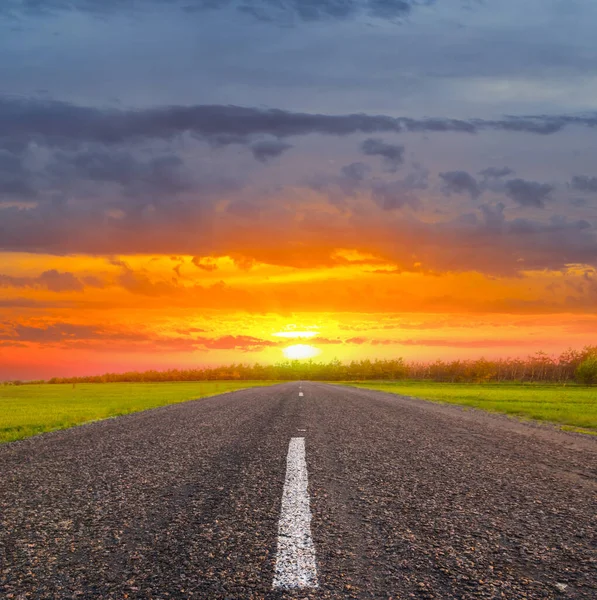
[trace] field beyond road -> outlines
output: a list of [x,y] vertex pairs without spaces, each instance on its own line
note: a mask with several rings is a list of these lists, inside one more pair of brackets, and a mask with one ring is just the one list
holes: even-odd
[[201,382],[157,383],[60,384],[0,385],[0,443],[13,441],[49,431],[67,428],[96,420],[119,416],[144,410],[242,389],[273,384],[272,382],[230,381],[209,381]]
[[[0,443],[13,441],[48,431],[67,428],[88,422],[242,389],[274,384],[280,382],[244,381],[206,381],[200,382],[155,383],[55,384],[8,385],[0,386]],[[459,405],[512,415],[521,418],[552,422],[567,428],[597,434],[597,388],[544,384],[470,384],[402,381],[396,382],[369,381],[356,383],[351,382],[344,385],[406,395],[433,401]]]
[[571,385],[490,383],[484,384],[422,382],[405,381],[391,382],[369,381],[365,382],[346,384],[351,386],[405,395],[434,401],[471,407],[488,411],[508,414],[521,418],[552,422],[571,429],[578,428],[597,435],[597,388]]

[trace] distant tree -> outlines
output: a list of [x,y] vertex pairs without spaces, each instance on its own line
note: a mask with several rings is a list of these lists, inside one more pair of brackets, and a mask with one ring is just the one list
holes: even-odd
[[[408,379],[455,383],[462,382],[488,383],[498,381],[567,383],[576,380],[583,383],[597,384],[597,346],[588,346],[580,350],[567,350],[558,357],[552,357],[543,352],[538,352],[526,358],[478,359],[424,362],[405,362],[402,358],[353,360],[346,364],[335,358],[327,363],[293,360],[268,365],[258,364],[236,364],[187,369],[151,370],[143,372],[107,373],[93,376],[49,379],[50,384],[73,383],[147,382],[229,380],[269,380],[276,381],[303,380],[326,381],[393,380]],[[18,385],[23,382],[15,381],[9,385]]]
[[578,366],[575,373],[576,380],[580,383],[587,385],[592,385],[597,383],[597,354],[589,357],[582,362]]

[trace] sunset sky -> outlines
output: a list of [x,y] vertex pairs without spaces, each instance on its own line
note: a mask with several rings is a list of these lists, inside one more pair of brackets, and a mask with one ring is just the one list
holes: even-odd
[[146,0],[1,0],[0,17],[0,380],[243,362],[275,362],[295,355],[289,345],[318,360],[402,357],[417,360],[526,355],[541,349],[551,354],[596,342],[597,324],[597,1],[587,0]]

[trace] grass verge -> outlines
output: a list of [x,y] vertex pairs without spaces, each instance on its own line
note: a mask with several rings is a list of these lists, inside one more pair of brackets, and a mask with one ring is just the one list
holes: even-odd
[[278,382],[243,382],[218,381],[214,382],[145,383],[67,384],[43,385],[0,386],[0,443],[13,441],[49,431],[68,428],[91,421],[119,416],[161,406],[205,397],[231,391],[274,384]]
[[492,412],[504,413],[525,419],[550,422],[562,425],[564,429],[597,435],[597,388],[570,385],[538,384],[511,384],[507,383],[469,384],[403,381],[397,382],[372,382],[346,383],[352,386],[412,396],[437,402],[467,406]]

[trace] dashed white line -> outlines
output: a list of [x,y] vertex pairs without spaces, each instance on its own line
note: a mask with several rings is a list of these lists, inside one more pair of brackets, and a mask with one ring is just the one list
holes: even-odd
[[299,392],[299,397],[303,397],[304,396],[303,392]]
[[318,588],[318,579],[314,544],[312,540],[310,524],[311,520],[310,504],[308,492],[308,480],[305,453],[305,437],[293,437],[290,441],[287,458],[287,466],[278,531],[277,551],[273,589],[310,588]]

